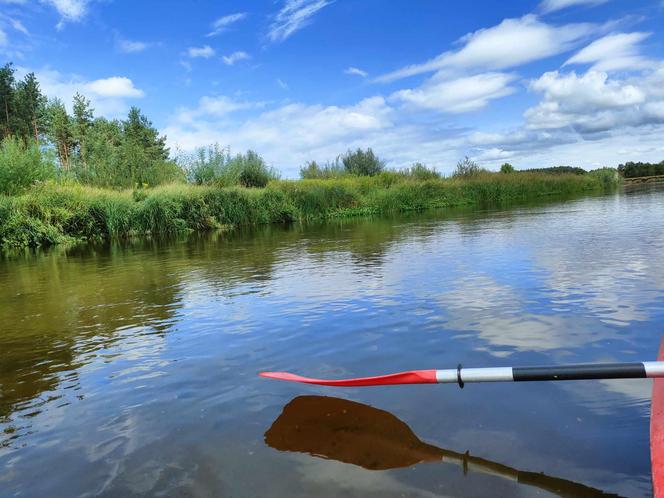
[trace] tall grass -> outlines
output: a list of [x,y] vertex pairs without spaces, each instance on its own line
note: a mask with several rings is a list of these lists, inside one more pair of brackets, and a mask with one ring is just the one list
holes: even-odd
[[532,173],[509,175],[494,173],[480,173],[466,178],[432,179],[422,180],[395,172],[384,172],[374,176],[351,177],[323,180],[272,181],[264,188],[220,187],[213,185],[174,184],[137,191],[116,191],[83,186],[73,183],[43,183],[18,196],[0,196],[0,246],[41,246],[77,240],[120,239],[143,234],[161,234],[232,227],[250,224],[277,223],[396,211],[422,210],[427,208],[523,200],[552,195],[597,191],[612,185],[598,175],[547,175]]

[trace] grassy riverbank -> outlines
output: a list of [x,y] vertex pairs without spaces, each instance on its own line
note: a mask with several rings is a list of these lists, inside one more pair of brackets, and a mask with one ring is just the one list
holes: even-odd
[[484,173],[471,178],[434,179],[419,181],[388,172],[372,177],[352,177],[324,180],[274,181],[264,188],[220,187],[177,184],[142,190],[109,190],[64,183],[47,183],[33,187],[26,193],[16,196],[0,196],[0,247],[34,247],[85,240],[120,239],[136,235],[161,234],[232,227],[250,224],[280,223],[348,216],[510,201],[556,195],[600,191],[611,186],[596,175],[552,175],[532,173],[510,174]]

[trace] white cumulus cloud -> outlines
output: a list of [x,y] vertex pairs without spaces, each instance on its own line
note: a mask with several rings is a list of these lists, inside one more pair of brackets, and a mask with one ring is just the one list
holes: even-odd
[[[123,76],[115,76],[93,80],[87,80],[77,75],[66,75],[50,69],[43,69],[34,71],[43,92],[50,97],[60,98],[70,109],[72,99],[75,93],[79,92],[90,99],[97,115],[109,117],[118,117],[125,113],[129,107],[128,100],[142,98],[145,94],[141,89],[137,88],[131,79]],[[20,66],[17,70],[17,76],[22,77],[29,70]]]
[[96,80],[89,82],[84,85],[84,88],[96,95],[103,97],[120,97],[139,98],[144,96],[144,92],[134,86],[132,80],[126,77],[121,77],[115,76]]
[[42,0],[42,2],[55,8],[61,17],[60,21],[56,26],[59,31],[64,27],[65,22],[79,22],[87,15],[89,0]]
[[[644,102],[646,98],[645,93],[635,85],[616,80],[610,80],[605,72],[590,71],[580,77],[576,73],[560,74],[557,70],[544,74],[530,85],[531,90],[544,94],[543,102],[527,110],[524,115],[530,128],[559,128],[567,126],[575,126],[581,131],[591,132],[610,129],[620,124],[631,123],[635,117],[633,113],[639,109],[633,107]],[[621,117],[626,123],[620,123]],[[616,114],[616,110],[623,111]]]

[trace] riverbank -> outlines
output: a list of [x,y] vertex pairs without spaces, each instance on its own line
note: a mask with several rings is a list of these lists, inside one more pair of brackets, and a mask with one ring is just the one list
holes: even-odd
[[524,200],[548,196],[601,191],[613,187],[598,175],[552,175],[533,173],[508,174],[486,173],[469,178],[454,178],[419,181],[385,173],[372,177],[349,177],[340,179],[316,180],[273,181],[265,188],[225,188],[176,184],[141,190],[115,190],[94,188],[73,184],[46,183],[34,187],[25,194],[17,196],[0,196],[0,244],[3,248],[20,247],[35,247],[89,240],[120,239],[139,235],[227,229],[243,225],[293,222],[359,215],[409,211],[477,204]]

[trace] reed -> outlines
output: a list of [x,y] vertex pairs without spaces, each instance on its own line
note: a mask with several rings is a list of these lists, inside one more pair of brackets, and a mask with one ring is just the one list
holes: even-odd
[[410,211],[464,205],[509,202],[549,196],[598,191],[612,188],[618,180],[611,182],[612,175],[588,175],[524,173],[513,175],[494,173],[481,173],[467,177],[422,179],[396,172],[384,172],[371,177],[346,176],[341,178],[273,181],[264,188],[225,187],[182,184],[166,185],[149,189],[120,191],[83,186],[76,183],[49,182],[35,186],[20,196],[0,196],[0,247],[33,247],[87,240],[122,239],[143,234],[166,234],[190,231],[199,231],[253,224],[281,223],[367,214]]

